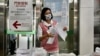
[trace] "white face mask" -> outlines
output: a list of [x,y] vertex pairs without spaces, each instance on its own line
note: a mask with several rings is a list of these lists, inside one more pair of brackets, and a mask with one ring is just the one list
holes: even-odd
[[46,20],[50,20],[51,18],[51,14],[47,14],[49,15],[45,15],[46,19]]

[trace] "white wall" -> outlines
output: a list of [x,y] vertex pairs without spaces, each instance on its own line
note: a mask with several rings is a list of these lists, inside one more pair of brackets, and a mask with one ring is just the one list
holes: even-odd
[[94,48],[94,0],[80,0],[80,37],[79,35],[80,39],[80,52],[79,50],[80,54],[81,55],[88,54],[93,52]]

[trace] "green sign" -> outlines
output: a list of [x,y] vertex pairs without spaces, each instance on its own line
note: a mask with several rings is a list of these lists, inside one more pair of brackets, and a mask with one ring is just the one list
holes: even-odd
[[21,32],[15,31],[7,30],[7,34],[35,34],[36,31],[34,30],[31,32],[25,31],[27,32],[21,31],[23,32],[19,31]]

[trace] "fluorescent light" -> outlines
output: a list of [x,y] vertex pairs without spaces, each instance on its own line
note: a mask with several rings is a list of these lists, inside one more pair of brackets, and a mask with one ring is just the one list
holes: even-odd
[[0,6],[4,6],[8,4],[2,3],[0,3]]
[[41,3],[40,0],[36,0],[36,2],[37,4]]
[[77,19],[79,17],[75,16],[74,15],[74,19]]
[[77,0],[74,0],[75,3],[77,3]]
[[72,3],[73,1],[74,0],[69,0],[69,3]]
[[75,9],[73,10],[76,12],[79,10]]

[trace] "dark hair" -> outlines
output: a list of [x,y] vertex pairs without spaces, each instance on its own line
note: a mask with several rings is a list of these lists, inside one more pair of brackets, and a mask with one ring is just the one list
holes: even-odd
[[45,7],[45,8],[42,9],[41,15],[41,19],[45,21],[46,21],[45,14],[46,11],[49,10],[50,10],[51,14],[51,18],[52,20],[53,16],[50,8]]

